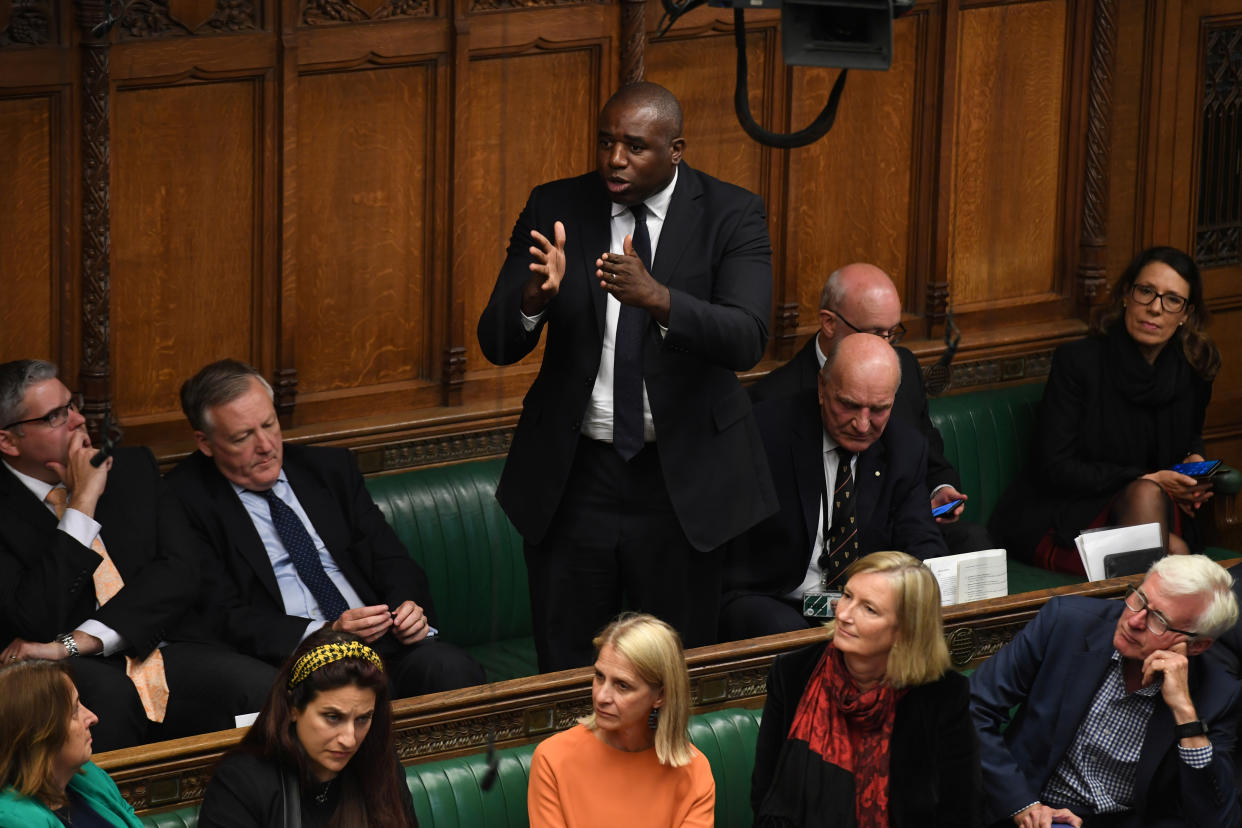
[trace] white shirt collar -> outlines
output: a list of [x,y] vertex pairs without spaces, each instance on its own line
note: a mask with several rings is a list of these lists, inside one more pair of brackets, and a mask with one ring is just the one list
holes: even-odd
[[[666,187],[643,201],[650,213],[661,221],[665,219],[672,195],[675,188],[679,173],[679,168],[675,166],[673,178]],[[611,214],[614,218],[629,211],[631,205],[624,205],[613,202]]]

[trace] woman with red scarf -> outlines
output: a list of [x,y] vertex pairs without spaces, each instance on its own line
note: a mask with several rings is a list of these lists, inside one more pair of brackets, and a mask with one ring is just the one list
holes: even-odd
[[918,559],[901,552],[887,551],[870,554],[850,565],[828,641],[778,657],[768,677],[768,693],[757,744],[751,796],[756,828],[913,828],[978,826],[980,775],[976,738],[969,714],[969,690],[966,678],[948,669],[949,657],[943,634],[938,583]]

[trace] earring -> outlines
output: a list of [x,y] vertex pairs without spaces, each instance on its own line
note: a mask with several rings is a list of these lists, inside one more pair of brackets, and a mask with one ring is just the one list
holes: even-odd
[[649,729],[654,730],[657,728],[659,720],[660,711],[660,707],[653,707],[648,718],[648,725]]

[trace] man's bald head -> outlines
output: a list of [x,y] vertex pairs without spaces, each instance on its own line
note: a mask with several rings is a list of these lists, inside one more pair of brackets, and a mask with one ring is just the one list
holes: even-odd
[[603,109],[604,113],[614,106],[636,109],[644,109],[654,112],[667,141],[682,137],[683,117],[680,105],[674,94],[664,87],[652,82],[642,81],[623,86],[610,97]]
[[819,375],[818,389],[822,420],[827,433],[837,444],[857,453],[864,451],[881,437],[887,425],[901,376],[900,362],[895,351],[884,339],[864,332],[843,337],[829,356]]
[[901,322],[901,299],[890,277],[878,267],[864,263],[853,263],[834,271],[827,280],[821,293],[820,310],[820,347],[827,354],[847,336],[859,332],[879,334],[891,331]]

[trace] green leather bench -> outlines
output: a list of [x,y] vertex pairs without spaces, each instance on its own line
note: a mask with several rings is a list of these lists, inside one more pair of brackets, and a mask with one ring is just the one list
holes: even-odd
[[[480,784],[487,771],[487,755],[479,753],[406,767],[406,777],[421,828],[498,828],[528,825],[526,802],[527,785],[534,744],[497,751],[498,773],[493,787],[485,793]],[[749,801],[750,779],[761,711],[743,708],[730,708],[693,716],[690,723],[691,739],[710,761],[717,790],[715,825],[719,828],[748,828],[752,821]],[[143,825],[161,828],[196,828],[198,806],[187,806],[172,811],[140,817]]]
[[[398,535],[429,575],[438,616],[437,623],[447,639],[465,647],[483,665],[491,682],[537,674],[522,541],[493,497],[504,461],[499,458],[408,471],[368,478],[366,485]],[[930,400],[931,416],[944,438],[946,455],[961,474],[963,491],[969,495],[965,518],[985,524],[1010,480],[1024,468],[1043,385],[1031,382]],[[1046,571],[1012,559],[1009,563],[1009,593],[1016,594],[1082,581],[1079,577]],[[1217,476],[1218,491],[1242,488],[1242,474]],[[1228,550],[1212,549],[1208,553],[1219,559],[1237,556]]]

